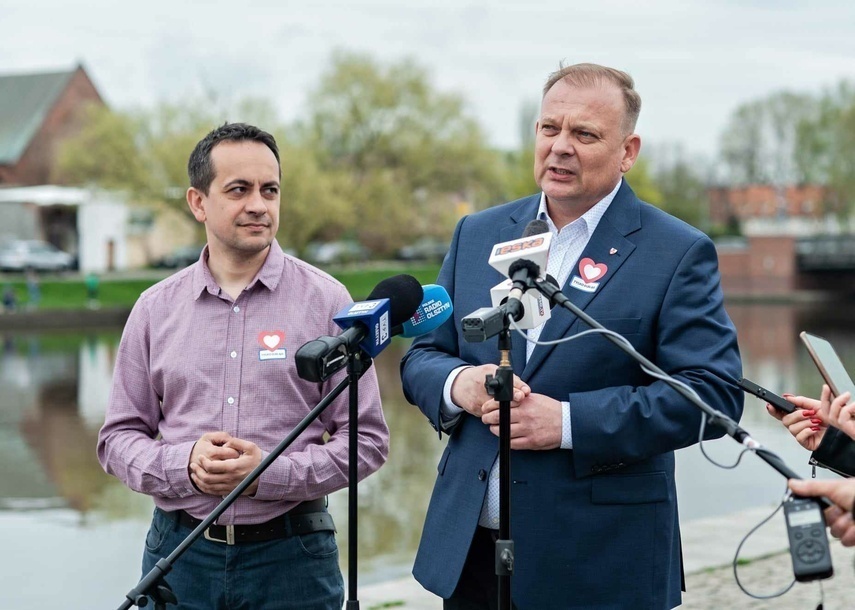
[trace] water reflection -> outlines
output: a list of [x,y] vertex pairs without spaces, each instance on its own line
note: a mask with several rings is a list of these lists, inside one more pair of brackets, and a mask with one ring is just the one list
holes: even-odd
[[[97,433],[104,417],[120,329],[90,334],[23,334],[3,336],[0,358],[0,456],[5,469],[0,480],[0,529],[6,549],[0,568],[10,582],[28,582],[37,566],[46,586],[0,588],[0,608],[29,609],[52,607],[84,608],[117,606],[139,577],[139,559],[152,505],[150,499],[132,492],[102,471],[94,454]],[[376,360],[385,412],[392,434],[389,463],[359,485],[360,583],[409,572],[443,445],[419,411],[406,403],[399,384],[398,363],[407,343],[397,341]],[[822,380],[797,338],[802,329],[830,339],[851,371],[855,371],[855,322],[839,308],[827,305],[729,305],[729,311],[738,328],[745,375],[775,391],[791,391],[817,396]],[[750,455],[736,471],[723,471],[708,464],[695,447],[678,452],[678,492],[683,520],[723,514],[744,508],[775,503],[783,490],[783,481],[773,470]],[[743,426],[805,476],[809,476],[807,453],[800,449],[782,427],[767,415],[758,400],[747,396]],[[344,567],[347,555],[347,494],[345,489],[331,497],[330,507],[337,521]],[[740,448],[729,438],[710,443],[708,451],[722,461],[732,460]]]

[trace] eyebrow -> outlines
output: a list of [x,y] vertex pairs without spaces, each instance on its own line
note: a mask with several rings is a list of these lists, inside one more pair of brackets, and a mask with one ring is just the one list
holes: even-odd
[[232,186],[251,186],[251,182],[241,178],[237,178],[230,181],[224,184],[223,187],[226,188]]

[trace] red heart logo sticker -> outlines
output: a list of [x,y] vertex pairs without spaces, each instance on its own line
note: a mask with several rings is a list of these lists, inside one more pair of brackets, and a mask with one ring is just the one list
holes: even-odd
[[278,348],[284,341],[285,335],[284,331],[261,331],[258,336],[258,341],[262,348],[272,351]]
[[593,281],[603,277],[607,273],[608,269],[607,265],[600,263],[595,263],[593,259],[589,258],[583,258],[579,264],[579,272],[583,279],[587,282]]

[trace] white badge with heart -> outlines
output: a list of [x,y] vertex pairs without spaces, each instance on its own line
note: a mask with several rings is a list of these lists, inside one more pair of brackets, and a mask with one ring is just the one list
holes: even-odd
[[275,359],[286,359],[287,352],[284,346],[285,335],[284,331],[278,330],[262,330],[257,336],[261,349],[259,353],[259,359],[263,361]]

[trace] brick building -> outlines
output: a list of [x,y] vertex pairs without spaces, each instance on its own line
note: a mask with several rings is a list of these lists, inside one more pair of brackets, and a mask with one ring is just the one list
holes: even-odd
[[57,146],[63,139],[73,134],[80,128],[83,110],[90,104],[105,105],[103,100],[81,65],[70,71],[26,74],[0,75],[0,186],[25,186],[50,184]]
[[785,217],[820,218],[825,214],[824,200],[826,195],[824,188],[818,185],[795,185],[779,188],[772,185],[762,185],[758,184],[739,187],[723,187],[711,188],[708,192],[710,204],[710,219],[714,225],[727,225],[735,221],[741,221],[751,218],[781,218]]

